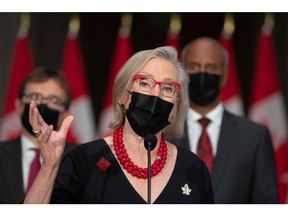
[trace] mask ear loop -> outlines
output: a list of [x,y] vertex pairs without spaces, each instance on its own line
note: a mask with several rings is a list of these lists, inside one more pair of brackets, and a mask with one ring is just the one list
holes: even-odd
[[[123,103],[119,105],[122,107],[124,114],[126,113],[126,109],[124,104]],[[132,95],[132,91],[127,90],[127,92],[131,95]]]
[[[124,116],[126,113],[126,109],[124,103],[120,103],[122,104],[119,103],[119,104],[122,110],[123,110]],[[132,92],[131,92],[127,90],[128,93],[132,95]]]

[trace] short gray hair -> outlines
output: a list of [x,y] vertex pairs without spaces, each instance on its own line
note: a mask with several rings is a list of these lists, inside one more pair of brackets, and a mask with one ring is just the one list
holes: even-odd
[[151,59],[158,58],[167,60],[173,64],[178,71],[179,81],[181,88],[178,95],[178,101],[174,109],[176,110],[175,115],[170,118],[169,120],[171,124],[165,127],[163,131],[165,136],[170,137],[180,137],[183,135],[184,127],[184,123],[186,118],[189,105],[188,90],[189,77],[185,72],[181,63],[177,60],[178,56],[177,52],[175,48],[170,46],[164,46],[149,50],[140,51],[133,55],[123,66],[120,70],[115,80],[114,84],[112,101],[114,113],[114,119],[109,125],[110,128],[115,129],[122,125],[125,120],[125,112],[123,105],[119,104],[119,100],[127,95],[129,87],[130,87],[135,76]]

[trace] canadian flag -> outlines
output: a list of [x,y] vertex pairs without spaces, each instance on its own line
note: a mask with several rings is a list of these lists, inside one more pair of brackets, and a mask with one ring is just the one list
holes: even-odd
[[228,76],[226,84],[222,89],[221,92],[221,97],[224,105],[227,110],[237,115],[239,115],[243,116],[244,114],[243,104],[241,96],[239,89],[238,79],[238,75],[236,67],[236,63],[234,53],[232,41],[232,34],[227,33],[223,31],[220,38],[220,42],[227,51],[229,56],[228,65]]
[[100,137],[104,137],[111,134],[113,130],[107,126],[113,120],[114,114],[114,113],[112,105],[112,95],[114,83],[114,81],[119,71],[126,61],[131,57],[132,53],[132,48],[130,36],[130,27],[125,26],[121,26],[117,38],[115,52],[112,64],[112,67],[110,72],[107,86],[105,94],[104,106],[100,116],[99,125],[99,133]]
[[249,112],[249,117],[253,120],[268,126],[271,133],[275,152],[278,179],[279,191],[279,199],[280,203],[288,203],[288,137],[287,118],[285,110],[285,106],[283,96],[281,92],[275,54],[273,44],[271,33],[271,29],[263,28],[258,41],[258,51],[256,61],[251,106]]
[[13,54],[12,65],[6,93],[6,99],[4,107],[4,112],[3,116],[1,120],[0,139],[5,140],[13,139],[19,136],[21,131],[21,124],[20,119],[15,109],[15,99],[17,98],[18,94],[19,87],[24,78],[31,72],[33,68],[32,57],[29,45],[28,34],[28,28],[21,25],[15,42]]
[[169,29],[167,35],[166,41],[166,45],[175,47],[178,53],[178,59],[180,59],[181,54],[180,41],[178,33],[176,33],[172,31],[170,30],[172,29]]
[[[70,112],[74,117],[74,121],[71,127],[67,136],[67,141],[71,142],[82,143],[88,142],[96,138],[97,138],[97,134],[95,121],[92,107],[92,103],[88,93],[85,72],[81,53],[79,45],[78,34],[78,28],[69,28],[65,46],[64,53],[62,69],[66,77],[67,81],[72,93],[72,102],[70,108]],[[71,22],[80,22],[78,21],[72,20]]]

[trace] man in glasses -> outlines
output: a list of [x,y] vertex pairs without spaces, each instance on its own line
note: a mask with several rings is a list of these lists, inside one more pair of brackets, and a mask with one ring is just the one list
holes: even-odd
[[[40,131],[33,130],[29,122],[29,105],[33,99],[36,103],[43,118],[48,124],[53,125],[54,130],[58,130],[63,120],[69,113],[68,109],[71,102],[71,93],[63,74],[56,70],[52,70],[42,67],[40,67],[31,72],[23,81],[19,89],[18,96],[15,102],[16,109],[22,124],[21,134],[19,139],[7,141],[0,143],[0,203],[19,203],[23,201],[25,196],[36,176],[41,164],[41,158],[39,155],[39,148],[36,138],[42,132]],[[66,144],[65,151],[67,152],[76,146],[72,144]]]

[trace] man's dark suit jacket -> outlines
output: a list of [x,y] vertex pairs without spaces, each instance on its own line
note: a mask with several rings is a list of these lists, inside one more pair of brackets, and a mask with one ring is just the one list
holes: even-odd
[[[277,180],[275,163],[273,147],[270,134],[267,127],[254,123],[244,118],[232,114],[225,110],[224,112],[218,144],[216,157],[214,161],[214,165],[211,176],[213,189],[214,193],[215,203],[236,204],[241,203],[245,204],[254,203],[278,203],[278,197]],[[187,124],[186,123],[184,137],[177,140],[172,140],[170,141],[176,145],[189,149],[189,144],[187,128]]]
[[[20,137],[16,140],[10,141],[0,142],[0,204],[19,204],[24,201],[23,181],[22,170],[21,148]],[[64,155],[78,145],[74,144],[68,144],[68,142],[65,146]]]

